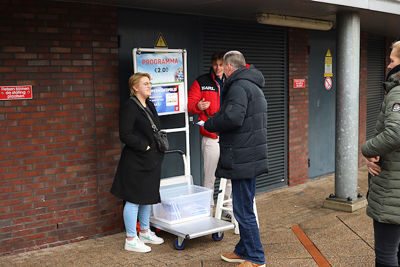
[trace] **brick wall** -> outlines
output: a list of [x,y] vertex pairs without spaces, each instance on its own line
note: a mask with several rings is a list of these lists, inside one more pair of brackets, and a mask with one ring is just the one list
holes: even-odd
[[368,34],[364,32],[361,32],[360,41],[360,66],[359,89],[359,158],[359,166],[363,166],[365,163],[363,157],[361,153],[361,144],[366,141],[366,129],[367,107],[367,66],[368,56],[367,52]]
[[[390,60],[391,47],[393,43],[394,42],[400,40],[400,39],[398,39],[390,37],[386,37],[385,40],[386,44],[385,42],[385,47],[386,55],[385,62],[386,62],[385,66],[386,68],[388,64],[389,66]],[[386,73],[387,75],[387,70]]]
[[[289,149],[288,154],[288,185],[294,185],[304,183],[308,178],[308,117],[309,109],[308,86],[308,31],[306,30],[290,28],[289,31],[289,84],[288,103],[289,107],[288,114],[288,119],[289,123],[288,128],[288,137],[289,135],[288,145]],[[293,79],[306,79],[306,88],[293,88]]]
[[43,1],[1,0],[0,5],[0,85],[33,85],[33,100],[0,101],[0,255],[65,244],[97,235],[121,231],[121,203],[108,193],[120,152],[120,143],[118,137],[118,115],[119,99],[118,76],[117,12],[116,8]]

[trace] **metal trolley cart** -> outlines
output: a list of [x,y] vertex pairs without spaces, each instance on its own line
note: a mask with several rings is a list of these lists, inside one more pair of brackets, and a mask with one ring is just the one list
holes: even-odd
[[[170,224],[159,220],[152,216],[150,220],[152,226],[178,236],[174,242],[174,245],[177,250],[184,250],[184,240],[191,239],[211,234],[214,241],[219,241],[223,239],[224,234],[223,232],[234,228],[234,224],[211,216],[199,218],[180,223]],[[188,169],[184,152],[180,150],[172,150],[165,153],[178,153],[182,155],[183,162],[184,164],[185,174],[181,176],[161,179],[161,186],[167,186],[181,184],[191,184],[191,179],[190,175],[187,171]]]
[[[184,113],[184,127],[162,129],[169,133],[185,132],[186,154],[180,150],[167,151],[166,153],[178,153],[182,156],[184,169],[184,175],[175,177],[165,178],[161,179],[161,187],[168,186],[175,186],[181,184],[196,187],[192,183],[190,167],[189,124],[188,114],[186,106],[187,98],[186,94],[187,88],[187,54],[185,49],[144,48],[134,48],[132,51],[134,72],[145,72],[151,74],[152,92],[151,99],[155,105],[159,116],[167,116],[180,113]],[[152,226],[178,236],[175,242],[175,248],[179,250],[184,249],[184,240],[212,234],[213,239],[218,241],[223,239],[223,232],[234,228],[234,224],[212,217],[205,211],[200,216],[193,216],[193,220],[184,221],[179,219],[174,225],[159,219],[161,217],[152,216],[151,221]],[[153,206],[153,213],[155,214],[155,206]]]

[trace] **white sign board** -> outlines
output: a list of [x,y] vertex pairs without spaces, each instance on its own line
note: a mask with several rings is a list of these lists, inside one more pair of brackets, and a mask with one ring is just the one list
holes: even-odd
[[184,50],[162,49],[135,49],[133,51],[134,71],[137,72],[147,73],[151,75],[152,93],[150,97],[156,108],[159,115],[165,115],[183,112],[186,112],[186,92],[185,83],[186,54]]

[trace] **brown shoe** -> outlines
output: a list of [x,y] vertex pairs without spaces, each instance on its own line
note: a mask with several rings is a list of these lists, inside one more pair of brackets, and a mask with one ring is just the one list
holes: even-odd
[[267,265],[263,264],[258,264],[247,261],[242,262],[240,265],[235,266],[238,267],[264,267]]
[[241,263],[245,262],[245,260],[236,255],[234,252],[230,252],[232,253],[227,253],[221,254],[221,259],[227,262],[237,263]]

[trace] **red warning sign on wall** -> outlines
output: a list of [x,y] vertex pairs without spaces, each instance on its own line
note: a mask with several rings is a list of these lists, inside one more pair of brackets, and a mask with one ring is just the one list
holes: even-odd
[[22,86],[0,86],[0,100],[15,100],[28,99],[32,99],[32,86],[30,85],[26,85]]
[[305,88],[305,79],[293,79],[293,88]]

